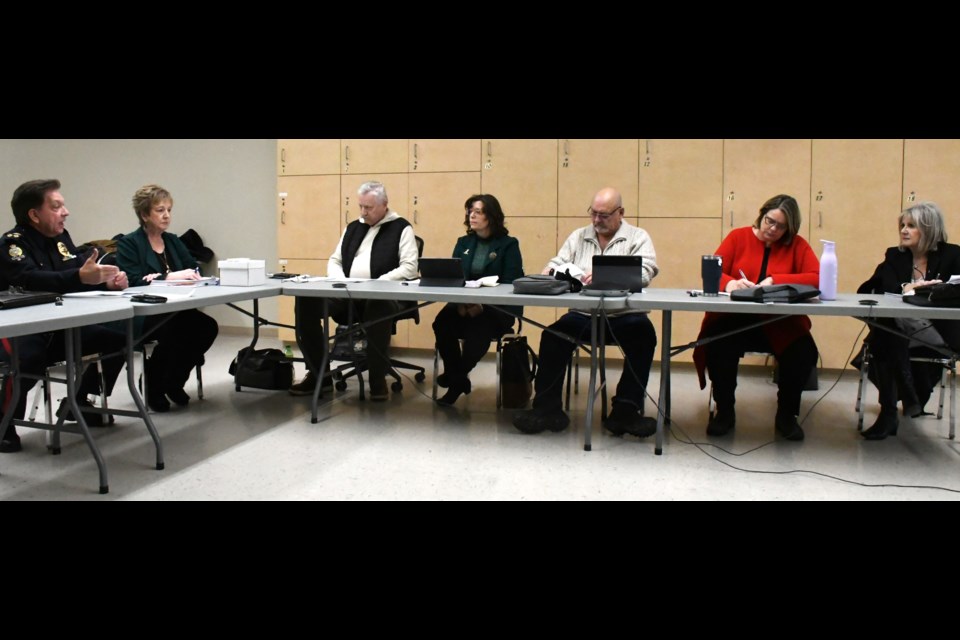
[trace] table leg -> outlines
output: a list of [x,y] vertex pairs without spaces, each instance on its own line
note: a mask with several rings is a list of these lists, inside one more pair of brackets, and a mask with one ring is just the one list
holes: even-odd
[[[137,408],[138,412],[155,444],[156,454],[156,470],[163,470],[165,466],[162,443],[141,395],[137,388],[134,371],[134,319],[130,317],[127,321],[126,363],[128,388]],[[68,396],[73,397],[71,392]]]
[[660,390],[658,404],[657,429],[656,433],[655,454],[662,455],[665,418],[669,419],[670,401],[670,352],[672,321],[672,310],[663,310],[662,315],[661,346],[661,367]]
[[591,366],[589,386],[589,394],[587,400],[587,410],[584,429],[584,451],[592,451],[592,446],[591,441],[592,433],[593,415],[595,403],[598,362],[598,310],[591,310]]

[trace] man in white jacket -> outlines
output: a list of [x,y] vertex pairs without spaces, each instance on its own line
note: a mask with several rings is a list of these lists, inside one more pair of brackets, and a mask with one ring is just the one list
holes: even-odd
[[[643,256],[643,283],[646,287],[658,272],[654,247],[648,232],[625,221],[621,195],[614,188],[604,188],[596,194],[588,211],[592,224],[576,230],[569,236],[556,257],[550,260],[542,273],[548,274],[565,263],[573,263],[583,272],[582,281],[588,285],[592,280],[592,259],[596,255]],[[656,332],[646,313],[628,311],[609,316],[608,343],[618,342],[626,357],[625,364],[605,427],[617,436],[626,433],[641,437],[649,436],[656,431],[656,419],[641,416],[644,396],[657,340]],[[562,409],[561,393],[566,366],[575,345],[550,331],[562,333],[583,341],[589,341],[590,315],[571,310],[542,333],[533,409],[514,414],[513,424],[523,433],[538,433],[545,430],[562,431],[569,425],[569,418]]]

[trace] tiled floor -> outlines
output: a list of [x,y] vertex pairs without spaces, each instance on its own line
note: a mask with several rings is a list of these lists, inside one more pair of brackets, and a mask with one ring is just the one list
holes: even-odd
[[[0,499],[9,500],[359,500],[678,500],[955,500],[960,494],[932,489],[858,486],[817,474],[828,474],[858,483],[937,486],[960,490],[960,445],[947,439],[947,421],[928,417],[913,421],[902,419],[899,437],[865,443],[855,430],[855,377],[851,369],[803,423],[808,438],[800,444],[773,439],[776,388],[756,369],[740,377],[737,429],[733,435],[709,441],[705,434],[707,392],[698,390],[693,370],[684,368],[674,376],[674,434],[667,439],[663,456],[654,456],[653,439],[615,438],[595,426],[592,452],[582,451],[584,395],[576,396],[571,429],[559,434],[522,435],[511,426],[510,411],[495,409],[493,361],[483,362],[473,376],[474,392],[452,408],[440,408],[429,400],[431,374],[422,386],[407,380],[403,392],[380,404],[357,401],[355,384],[322,407],[320,423],[309,424],[309,398],[294,398],[283,392],[256,391],[234,392],[226,365],[244,342],[240,337],[220,336],[204,368],[206,398],[188,408],[154,416],[165,447],[166,470],[153,470],[154,448],[141,422],[122,417],[115,427],[93,430],[109,467],[110,494],[98,496],[96,468],[85,444],[78,436],[65,435],[62,456],[51,456],[44,447],[45,433],[21,428],[24,452],[0,455]],[[822,375],[821,391],[804,393],[804,413],[834,382]],[[134,406],[127,392],[118,389],[111,404],[127,408]],[[871,423],[877,408],[870,403],[867,418]],[[691,436],[700,446],[681,443]],[[656,368],[650,388],[657,388]]]

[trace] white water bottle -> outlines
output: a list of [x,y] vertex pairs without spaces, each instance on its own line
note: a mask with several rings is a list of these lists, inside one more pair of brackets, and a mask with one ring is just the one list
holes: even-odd
[[821,300],[835,300],[837,295],[837,289],[838,267],[834,241],[821,240],[823,247],[820,263],[819,281],[820,297]]

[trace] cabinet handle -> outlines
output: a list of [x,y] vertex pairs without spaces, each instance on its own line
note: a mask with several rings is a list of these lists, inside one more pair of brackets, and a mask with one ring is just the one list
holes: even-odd
[[488,141],[487,146],[487,153],[488,157],[492,157],[492,141]]
[[281,211],[281,223],[282,225],[285,224],[285,211]]
[[822,222],[822,211],[818,211],[818,228],[822,228],[823,227]]
[[649,157],[650,153],[650,140],[646,138],[645,143],[646,153]]
[[418,159],[418,145],[416,142],[413,146],[413,156],[415,160]]
[[344,151],[344,156],[346,161],[350,161],[350,149],[349,145],[346,145]]
[[415,208],[414,213],[414,224],[418,224],[418,212]]
[[734,220],[733,222],[734,212],[731,208],[730,213],[730,222],[729,226],[732,228],[733,228]]
[[286,162],[285,152],[285,148],[281,148],[281,162]]
[[564,140],[564,145],[563,149],[564,155],[569,155],[570,151],[570,149],[569,140]]

